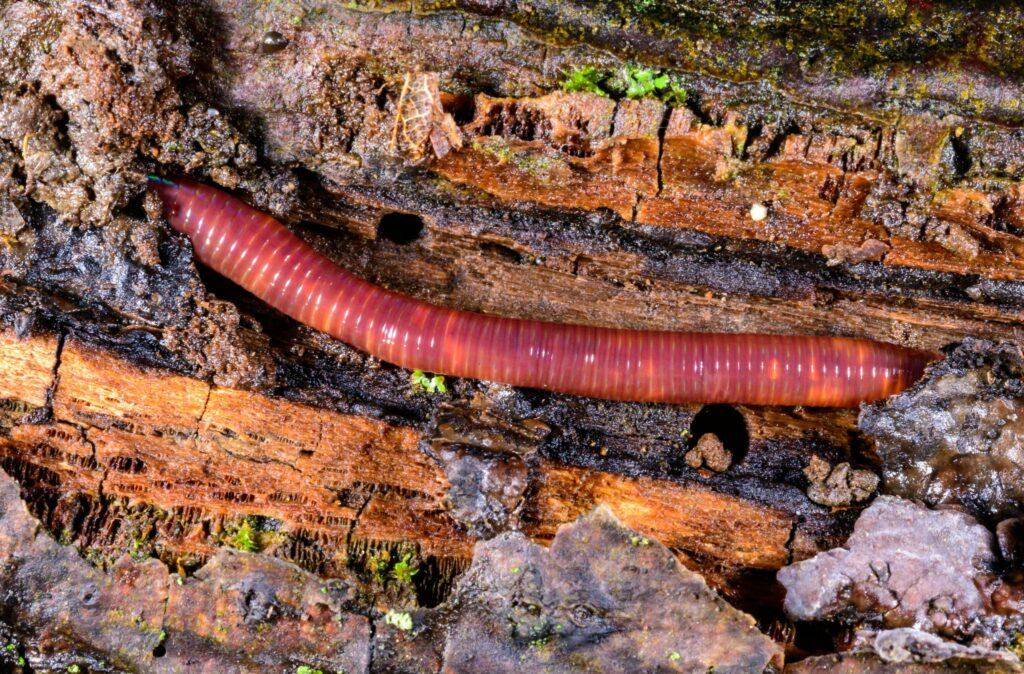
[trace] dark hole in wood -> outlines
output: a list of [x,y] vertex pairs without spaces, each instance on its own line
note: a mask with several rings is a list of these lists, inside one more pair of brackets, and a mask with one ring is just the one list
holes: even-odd
[[424,228],[424,223],[422,218],[414,214],[395,212],[383,214],[377,226],[377,237],[403,245],[411,243],[420,237]]
[[499,243],[489,242],[484,242],[479,246],[483,253],[514,264],[519,264],[523,262],[523,258],[522,254],[512,248]]
[[726,404],[712,404],[701,407],[691,423],[689,446],[694,447],[702,435],[709,433],[715,434],[732,457],[731,465],[736,465],[744,459],[749,448],[749,434],[744,416],[737,408]]
[[452,115],[457,124],[462,125],[470,123],[473,119],[475,115],[475,97],[467,95],[451,95],[442,94],[442,106],[444,111]]

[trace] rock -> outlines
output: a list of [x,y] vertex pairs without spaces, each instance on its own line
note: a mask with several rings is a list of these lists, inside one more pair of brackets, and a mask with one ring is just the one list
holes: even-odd
[[1016,346],[968,338],[942,362],[929,368],[925,379],[904,393],[863,408],[858,422],[861,429],[874,439],[882,464],[883,492],[921,500],[929,505],[959,504],[976,516],[990,522],[1024,513],[1024,358]]
[[755,628],[753,619],[722,602],[699,576],[683,568],[666,548],[623,527],[606,508],[600,507],[559,531],[549,550],[530,542],[518,533],[505,533],[477,545],[472,566],[460,580],[451,603],[455,612],[445,651],[445,672],[522,672],[591,670],[612,671],[674,671],[748,674],[766,671],[781,660],[781,648]]
[[438,452],[445,474],[452,485],[447,494],[452,506],[449,513],[474,536],[487,538],[500,531],[508,529],[521,502],[527,483],[527,468],[523,459],[513,454],[480,451],[464,446],[450,445]]
[[1005,642],[1021,623],[1021,616],[1000,609],[992,595],[1001,583],[994,583],[996,558],[993,535],[969,515],[953,510],[934,511],[895,497],[881,496],[861,514],[845,547],[833,549],[779,570],[778,579],[786,590],[784,609],[794,620],[828,620],[855,625],[869,625],[887,628],[910,627],[954,638],[986,637]]
[[354,598],[353,587],[341,580],[324,581],[288,563],[262,555],[223,549],[191,578],[170,584],[167,603],[165,654],[152,671],[186,671],[193,668],[208,671],[261,671],[291,669],[300,664],[328,671],[367,672],[369,665],[371,629],[367,618],[347,611],[342,606]]

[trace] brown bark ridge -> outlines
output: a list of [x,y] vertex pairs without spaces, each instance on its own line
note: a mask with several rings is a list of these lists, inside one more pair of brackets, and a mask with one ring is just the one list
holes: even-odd
[[[408,372],[377,361],[282,317],[227,281],[197,267],[187,241],[170,231],[145,183],[145,174],[183,175],[221,186],[278,217],[337,263],[379,284],[447,306],[496,314],[615,327],[847,335],[937,350],[969,337],[1013,343],[1024,311],[1024,143],[1018,43],[1024,14],[967,3],[775,3],[545,0],[315,3],[303,1],[15,0],[0,7],[0,348],[0,467],[16,481],[21,501],[5,491],[6,511],[25,535],[6,546],[9,559],[63,559],[91,583],[146,577],[145,588],[198,578],[170,612],[197,641],[247,658],[238,671],[304,666],[379,671],[442,671],[445,622],[421,614],[474,596],[470,585],[454,592],[481,541],[511,540],[531,553],[601,504],[642,541],[661,544],[796,656],[832,651],[850,641],[840,625],[795,626],[785,615],[775,571],[843,544],[858,516],[893,472],[852,410],[614,403],[451,379],[442,395],[414,389]],[[188,665],[187,657],[142,628],[136,654],[118,660],[110,641],[76,638],[77,622],[46,631],[37,614],[7,610],[60,574],[35,574],[41,562],[7,578],[0,631],[16,648],[0,653],[6,666],[26,654],[37,669],[67,667],[69,653],[127,668]],[[272,610],[340,622],[329,643],[355,642],[335,659],[300,627],[284,625],[298,640],[244,647],[259,627],[246,597],[273,594],[279,589],[290,598]],[[550,632],[559,621],[523,620],[543,632],[515,643],[538,663],[571,663],[573,638]],[[897,409],[916,430],[904,452],[918,455],[942,396],[910,396],[929,413]],[[585,642],[602,634],[600,606],[575,610]],[[253,631],[203,621],[238,596],[227,612]],[[311,595],[330,578],[345,585],[322,609]],[[616,563],[630,565],[629,549],[616,532]],[[967,415],[980,393],[956,391]],[[980,511],[1003,514],[1007,503],[972,503]],[[873,654],[843,659],[852,672]],[[245,592],[230,590],[233,576],[248,578]]]

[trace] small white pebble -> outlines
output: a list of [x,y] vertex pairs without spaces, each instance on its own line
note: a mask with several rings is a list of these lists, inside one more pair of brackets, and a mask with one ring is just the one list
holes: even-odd
[[760,222],[766,218],[768,214],[768,208],[762,203],[757,202],[753,204],[750,208],[749,214],[751,219],[756,222]]

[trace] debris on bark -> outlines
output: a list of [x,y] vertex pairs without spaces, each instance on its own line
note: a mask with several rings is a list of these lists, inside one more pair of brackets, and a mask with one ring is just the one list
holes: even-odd
[[694,448],[686,453],[684,459],[687,465],[694,469],[698,469],[705,466],[709,469],[716,472],[723,472],[730,467],[732,459],[731,455],[725,448],[721,440],[713,433],[706,433],[698,439]]
[[881,261],[889,250],[891,246],[875,239],[867,239],[856,247],[843,243],[832,245],[826,245],[822,247],[822,254],[828,259],[826,265],[833,266],[845,263],[856,264],[869,261]]
[[808,497],[811,501],[827,507],[839,507],[865,501],[874,493],[878,486],[879,478],[875,473],[864,469],[853,469],[847,461],[833,466],[815,454],[803,472],[810,483],[808,489]]
[[1024,431],[1024,359],[1017,345],[967,339],[940,363],[931,366],[921,382],[901,394],[864,408],[858,426],[875,441],[882,468],[884,492],[922,501],[930,505],[959,505],[983,520],[993,522],[1024,513],[1024,455],[1021,450]]

